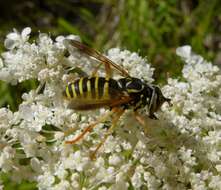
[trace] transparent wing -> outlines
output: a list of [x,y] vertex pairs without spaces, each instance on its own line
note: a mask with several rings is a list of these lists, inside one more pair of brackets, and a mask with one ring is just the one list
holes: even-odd
[[126,77],[130,77],[130,76],[127,71],[120,66],[115,63],[103,55],[99,52],[85,45],[78,41],[74,40],[70,40],[70,44],[72,45],[81,51],[90,56],[100,61],[101,63],[110,65],[119,72],[122,76]]
[[71,100],[68,107],[71,109],[80,110],[89,110],[96,109],[104,107],[116,107],[125,104],[129,103],[131,101],[131,97],[127,96],[123,96],[115,99],[103,99],[99,100],[91,99],[81,99],[79,98]]

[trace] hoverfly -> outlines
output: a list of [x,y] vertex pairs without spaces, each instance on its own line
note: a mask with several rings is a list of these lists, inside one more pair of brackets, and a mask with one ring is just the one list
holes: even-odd
[[[119,119],[122,115],[126,109],[132,109],[136,119],[141,125],[145,126],[145,122],[143,117],[137,112],[137,110],[146,106],[149,111],[149,118],[153,119],[157,119],[154,113],[159,109],[164,102],[170,103],[170,99],[163,96],[160,88],[152,84],[145,83],[144,81],[138,78],[131,77],[128,72],[118,65],[97,51],[85,45],[78,41],[71,39],[69,43],[80,51],[93,58],[94,58],[101,63],[96,67],[92,73],[92,76],[81,77],[75,80],[67,85],[64,91],[64,96],[68,99],[69,103],[69,108],[76,110],[89,110],[107,107],[111,110],[100,117],[93,123],[89,125],[83,130],[81,134],[72,140],[66,141],[67,144],[74,144],[83,138],[85,134],[89,132],[99,123],[104,122],[112,115],[112,124],[110,128],[109,128],[101,141],[97,146],[95,150],[91,155],[92,160],[99,149],[104,143],[107,138],[112,132],[116,125]],[[97,76],[97,72],[99,68],[102,63],[105,67],[105,71],[106,77],[101,77]],[[122,78],[115,80],[112,76],[112,69],[118,71]]]

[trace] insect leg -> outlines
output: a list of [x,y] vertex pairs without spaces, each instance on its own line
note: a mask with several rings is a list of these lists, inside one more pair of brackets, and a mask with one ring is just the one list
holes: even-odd
[[134,111],[135,119],[144,127],[146,127],[145,119],[136,111]]
[[112,135],[113,130],[116,126],[117,123],[121,116],[124,112],[126,110],[122,109],[118,109],[116,112],[116,114],[112,121],[112,125],[111,126],[107,131],[108,132],[106,132],[104,137],[101,141],[97,146],[95,150],[91,153],[90,157],[92,160],[95,159],[96,154],[97,152],[100,148],[105,142],[107,138],[111,133]]
[[145,135],[148,135],[148,131],[147,124],[145,121],[144,117],[140,115],[137,111],[134,111],[134,114],[135,118],[138,122],[139,123],[142,125],[143,129]]
[[91,124],[83,130],[83,132],[78,136],[72,140],[66,141],[64,142],[67,144],[74,144],[82,138],[83,138],[86,133],[91,131],[96,125],[107,120],[107,118],[115,112],[115,109],[112,109],[111,111],[105,114],[98,118],[95,122]]
[[111,77],[112,75],[112,70],[110,64],[105,62],[106,63],[102,63],[102,62],[98,64],[98,67],[97,65],[92,73],[92,76],[96,76],[97,74],[97,72],[102,64],[105,64],[105,69],[106,77]]
[[96,66],[92,73],[92,77],[95,77],[97,75],[97,71],[98,71],[100,67],[103,63],[99,63],[98,66]]

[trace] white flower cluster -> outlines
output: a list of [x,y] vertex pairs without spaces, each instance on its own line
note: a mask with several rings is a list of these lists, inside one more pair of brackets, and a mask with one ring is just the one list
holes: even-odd
[[[68,39],[80,39],[76,36],[57,37],[55,42],[46,34],[40,34],[36,42],[30,42],[29,38],[31,29],[26,27],[21,33],[15,31],[7,36],[4,46],[9,50],[2,54],[0,65],[0,79],[12,84],[30,79],[37,79],[40,84],[46,84],[40,94],[34,89],[22,95],[23,101],[15,113],[6,108],[0,108],[0,167],[2,172],[10,173],[11,180],[18,182],[22,180],[36,181],[39,189],[46,190],[63,190],[67,189],[104,190],[145,189],[155,190],[159,189],[170,190],[177,189],[181,190],[190,189],[202,190],[207,189],[221,189],[221,74],[219,69],[206,61],[201,57],[192,53],[190,47],[186,46],[177,49],[177,54],[183,58],[186,63],[184,67],[181,80],[169,79],[167,84],[162,89],[165,96],[171,98],[173,106],[164,105],[158,115],[159,121],[147,119],[147,126],[144,130],[135,120],[130,110],[123,115],[114,133],[109,136],[103,147],[99,151],[95,160],[90,159],[90,153],[100,141],[105,133],[110,122],[101,123],[80,141],[73,145],[65,144],[65,140],[71,139],[81,133],[84,128],[106,110],[102,109],[96,112],[79,113],[67,108],[67,104],[62,97],[62,92],[67,83],[71,78],[76,77],[76,73],[68,72],[74,68],[80,68],[88,74],[96,64],[94,61],[67,44]],[[147,62],[135,53],[114,48],[108,51],[108,58],[121,65],[133,76],[152,82],[153,70]]]
[[130,75],[133,77],[135,77],[139,76],[139,78],[141,78],[150,83],[153,82],[153,78],[152,77],[154,69],[150,67],[150,65],[146,63],[146,60],[142,58],[136,53],[131,53],[130,51],[126,50],[123,51],[118,48],[113,48],[109,50],[107,56],[109,58],[116,63],[122,66],[125,70],[130,71]]

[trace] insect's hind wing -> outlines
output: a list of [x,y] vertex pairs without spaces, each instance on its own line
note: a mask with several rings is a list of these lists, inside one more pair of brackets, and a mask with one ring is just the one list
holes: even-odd
[[91,110],[101,108],[107,106],[109,106],[111,102],[111,100],[95,100],[91,99],[91,100],[76,98],[78,99],[74,99],[70,101],[69,102],[68,108],[80,111]]
[[91,110],[106,107],[110,107],[110,108],[122,106],[122,105],[127,104],[131,101],[131,97],[127,96],[123,96],[115,99],[94,100],[95,99],[79,99],[81,98],[74,99],[70,101],[68,107],[71,109],[82,111],[89,110]]
[[[90,56],[98,60],[102,63],[105,64],[106,71],[109,72],[110,66],[111,66],[117,70],[122,76],[126,77],[130,77],[130,76],[127,71],[120,66],[115,63],[97,51],[89,47],[84,44],[81,43],[81,42],[74,40],[70,40],[70,44],[72,45],[81,51]],[[108,73],[107,73],[108,75],[110,74]]]

